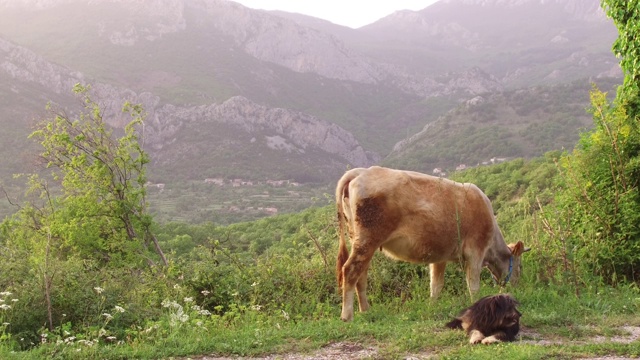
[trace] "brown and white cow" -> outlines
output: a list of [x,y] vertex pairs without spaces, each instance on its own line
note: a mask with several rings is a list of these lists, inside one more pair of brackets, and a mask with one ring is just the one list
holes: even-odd
[[[496,222],[491,204],[486,195],[476,185],[457,182],[416,172],[397,170],[374,166],[367,169],[358,168],[347,171],[337,183],[336,198],[340,239],[337,266],[338,285],[342,287],[343,301],[341,319],[347,322],[353,318],[354,291],[358,295],[360,311],[365,311],[370,307],[366,295],[368,267],[376,250],[380,249],[391,258],[414,263],[430,264],[431,298],[437,298],[443,287],[446,262],[462,261],[465,267],[467,284],[472,300],[479,289],[481,268],[486,265],[496,280],[506,284],[510,277],[512,283],[516,283],[520,275],[521,254],[525,251],[523,242],[507,245]],[[349,255],[345,242],[345,223],[353,246]]]

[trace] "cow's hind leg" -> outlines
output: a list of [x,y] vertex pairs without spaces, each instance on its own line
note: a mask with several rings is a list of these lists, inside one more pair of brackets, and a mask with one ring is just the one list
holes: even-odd
[[356,289],[359,305],[359,309],[362,313],[368,310],[370,306],[367,296],[368,271],[369,262],[359,278],[356,285]]
[[369,306],[366,295],[367,276],[367,272],[370,261],[376,249],[358,246],[357,243],[353,245],[349,258],[343,267],[342,273],[343,275],[343,301],[341,317],[342,321],[349,321],[353,319],[353,306],[355,291],[357,287],[361,311],[366,311]]
[[430,294],[431,298],[436,299],[439,295],[444,285],[444,278],[446,265],[446,261],[441,263],[435,263],[429,265],[430,273]]

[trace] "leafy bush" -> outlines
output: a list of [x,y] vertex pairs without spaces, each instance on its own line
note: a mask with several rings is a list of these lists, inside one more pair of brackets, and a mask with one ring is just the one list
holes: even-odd
[[634,281],[639,274],[640,258],[640,214],[638,210],[640,206],[640,163],[638,156],[640,149],[640,128],[637,122],[627,115],[623,106],[617,105],[609,105],[604,94],[596,89],[592,93],[592,110],[596,127],[590,132],[583,134],[578,147],[572,154],[564,157],[562,162],[565,181],[565,191],[559,196],[558,209],[568,220],[566,226],[570,229],[568,241],[578,248],[578,253],[581,263],[587,264],[588,269],[614,283],[618,282],[621,276]]

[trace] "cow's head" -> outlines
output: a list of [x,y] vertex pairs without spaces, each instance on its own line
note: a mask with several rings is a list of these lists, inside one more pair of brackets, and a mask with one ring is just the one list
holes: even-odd
[[507,280],[516,286],[519,280],[522,270],[522,266],[521,257],[523,253],[531,250],[531,248],[525,248],[522,241],[518,241],[517,243],[507,244],[511,252],[510,265],[510,275],[504,275],[508,276]]

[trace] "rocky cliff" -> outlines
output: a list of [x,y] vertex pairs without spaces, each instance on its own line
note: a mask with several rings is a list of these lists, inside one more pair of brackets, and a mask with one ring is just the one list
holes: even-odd
[[[379,160],[379,156],[365,151],[351,133],[332,123],[303,113],[282,108],[270,108],[255,103],[243,97],[234,97],[220,104],[213,104],[201,106],[177,106],[161,102],[159,97],[148,92],[139,93],[103,83],[91,83],[93,96],[101,105],[110,124],[117,127],[122,127],[126,119],[122,117],[121,108],[124,101],[142,104],[147,113],[144,132],[146,144],[152,152],[160,150],[172,144],[176,135],[180,132],[185,123],[220,123],[232,125],[249,133],[261,134],[266,131],[282,137],[290,146],[282,151],[302,151],[313,148],[339,157],[352,166],[367,166]],[[75,83],[85,83],[89,80],[82,74],[51,63],[30,51],[0,38],[0,71],[13,79],[12,83],[35,83],[57,94],[68,94]],[[14,85],[15,91],[19,92],[19,86]]]
[[[392,63],[373,58],[347,45],[337,36],[302,25],[292,20],[263,11],[250,9],[232,1],[224,0],[153,0],[142,2],[110,0],[0,0],[0,7],[17,8],[27,11],[44,11],[68,4],[83,8],[89,13],[99,13],[108,9],[123,15],[116,21],[99,20],[85,26],[85,31],[95,33],[112,44],[125,47],[144,46],[143,43],[161,40],[168,34],[190,31],[215,31],[222,36],[232,39],[234,47],[259,60],[279,65],[299,73],[312,73],[330,79],[373,85],[383,83],[393,84],[402,91],[424,97],[433,97],[460,91],[459,87],[475,72],[462,74],[464,78],[452,85],[447,82],[443,83],[434,78],[416,74]],[[442,29],[438,26],[430,31],[448,37],[453,44],[465,39],[464,28],[455,24],[447,24]],[[394,22],[408,25],[421,20],[418,12],[407,12],[403,19]],[[213,24],[213,29],[202,28],[202,23]],[[476,95],[473,87],[462,91]],[[195,18],[188,14],[199,14]]]

